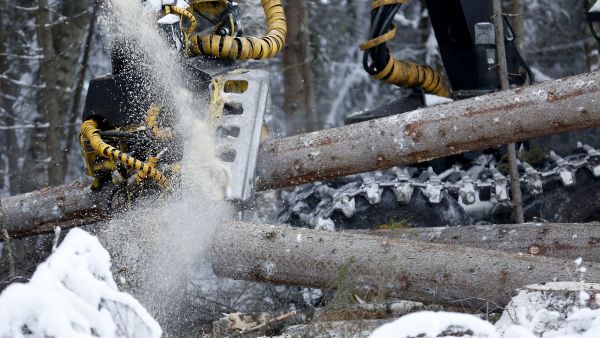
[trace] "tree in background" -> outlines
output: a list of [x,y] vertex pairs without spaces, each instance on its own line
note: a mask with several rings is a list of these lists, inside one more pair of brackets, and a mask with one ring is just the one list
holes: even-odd
[[69,171],[69,154],[72,150],[77,131],[76,123],[79,119],[82,97],[90,57],[90,50],[94,47],[91,42],[95,31],[94,25],[99,5],[97,1],[60,0],[50,2],[46,0],[19,0],[2,2],[0,14],[0,120],[0,151],[2,155],[0,189],[1,194],[15,194],[37,189],[43,186],[64,183]]
[[306,1],[287,0],[285,6],[288,29],[287,41],[283,51],[283,73],[284,101],[283,108],[285,115],[287,131],[288,135],[317,130],[318,126],[317,115],[314,106],[313,90],[309,42],[309,21]]

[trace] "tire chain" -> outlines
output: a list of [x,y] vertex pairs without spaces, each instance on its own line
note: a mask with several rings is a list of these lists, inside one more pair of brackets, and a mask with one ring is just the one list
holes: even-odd
[[[511,204],[509,191],[510,178],[502,174],[497,168],[497,162],[494,155],[482,155],[473,161],[468,169],[464,170],[460,164],[456,164],[439,175],[430,167],[424,170],[414,167],[396,167],[383,171],[378,171],[355,175],[343,179],[348,182],[336,188],[331,184],[317,182],[297,187],[290,192],[283,193],[287,208],[279,215],[278,219],[288,220],[294,214],[303,222],[314,228],[323,229],[334,229],[335,225],[331,218],[332,212],[339,211],[347,218],[353,217],[356,212],[355,196],[364,196],[371,205],[380,204],[384,188],[392,189],[398,203],[407,204],[417,189],[425,196],[432,205],[439,204],[444,196],[456,196],[460,205],[467,209],[483,200],[480,195],[485,191],[487,196],[486,203],[492,207]],[[549,151],[549,161],[543,169],[539,170],[525,162],[518,162],[521,187],[525,193],[535,196],[543,194],[543,181],[552,178],[558,178],[564,187],[572,186],[576,183],[574,174],[581,169],[586,169],[596,178],[600,177],[600,152],[592,147],[578,143],[576,153],[563,158],[553,151]],[[318,197],[319,203],[312,208],[306,201],[312,196]]]

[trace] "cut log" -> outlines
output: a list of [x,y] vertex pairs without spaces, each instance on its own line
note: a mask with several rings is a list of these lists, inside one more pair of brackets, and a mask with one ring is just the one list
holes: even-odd
[[2,199],[3,213],[3,220],[11,238],[18,238],[53,231],[54,227],[59,226],[63,228],[69,228],[94,223],[106,217],[106,207],[108,199],[108,192],[104,191],[91,193],[88,182],[75,182],[75,183],[54,187],[45,188],[34,192],[18,195]]
[[497,250],[537,256],[547,256],[574,260],[580,257],[585,261],[590,261],[600,263],[600,223],[591,223],[579,224],[575,223],[561,224],[539,223],[529,223],[516,225],[482,225],[462,227],[419,228],[382,229],[346,231],[350,233],[360,233],[386,237],[421,241],[426,242],[457,245],[492,250]]
[[[214,236],[212,244],[213,269],[218,276],[267,283],[333,289],[343,280],[344,285],[353,284],[357,293],[440,304],[461,305],[478,308],[488,305],[504,306],[518,288],[531,284],[552,281],[570,281],[579,280],[578,267],[573,261],[547,257],[526,255],[450,245],[366,235],[321,231],[283,226],[266,225],[233,221],[222,224]],[[600,263],[584,263],[587,269],[585,276],[587,282],[600,282]]]
[[[350,233],[367,234],[386,237],[455,245],[533,255],[548,256],[567,259],[574,259],[581,257],[586,261],[600,262],[600,223],[578,224],[560,224],[493,225],[460,227],[428,228],[412,228],[388,230],[382,229],[363,231],[346,231]],[[59,226],[64,229],[93,223],[106,219],[106,204],[108,192],[90,192],[88,183],[76,182],[71,184],[43,189],[38,191],[2,199],[4,213],[3,217],[6,227],[11,238],[19,238],[53,231],[54,227]]]
[[431,160],[440,157],[517,142],[532,138],[592,127],[600,125],[600,71],[554,81],[546,82],[532,86],[499,92],[397,115],[326,130],[279,139],[265,141],[261,146],[257,166],[259,174],[258,189],[263,190],[334,178],[342,176]]

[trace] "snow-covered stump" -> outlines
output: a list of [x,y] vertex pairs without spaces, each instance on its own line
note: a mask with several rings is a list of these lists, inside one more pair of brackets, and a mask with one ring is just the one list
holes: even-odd
[[[526,285],[556,280],[561,281],[579,280],[578,268],[573,261],[547,257],[526,255],[450,245],[364,235],[322,231],[282,226],[266,225],[232,221],[221,225],[213,237],[212,250],[213,269],[218,276],[276,284],[297,285],[326,289],[335,289],[342,279],[345,285],[353,284],[359,294],[378,294],[389,297],[438,304],[462,305],[479,308],[502,306],[508,303],[516,290]],[[600,264],[587,263],[586,281],[594,282],[600,281]]]
[[[591,328],[592,322],[600,320],[600,305],[597,301],[597,297],[600,297],[600,284],[577,282],[552,282],[548,283],[528,285],[519,291],[518,295],[514,297],[506,307],[501,318],[496,324],[497,329],[507,337],[516,336],[523,328],[539,337],[546,335],[553,336],[560,334],[579,334]],[[600,337],[600,326],[597,331],[596,337]]]
[[79,229],[73,229],[67,235],[60,246],[54,250],[51,256],[37,268],[30,281],[24,284],[14,283],[8,286],[0,295],[0,337],[22,338],[29,337],[62,338],[159,338],[163,334],[159,325],[139,302],[130,295],[119,291],[113,279],[109,254],[101,245],[98,239]]

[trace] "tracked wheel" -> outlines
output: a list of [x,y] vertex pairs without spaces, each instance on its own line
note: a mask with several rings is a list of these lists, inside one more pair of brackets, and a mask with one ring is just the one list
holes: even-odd
[[577,172],[574,186],[564,186],[559,179],[552,179],[545,182],[544,187],[544,193],[539,196],[529,196],[525,201],[525,219],[536,222],[589,222],[600,221],[600,180],[596,178],[588,171],[583,170]]
[[[278,220],[294,225],[328,229],[332,230],[406,226],[411,227],[432,227],[466,225],[477,223],[511,223],[513,219],[509,179],[497,167],[503,167],[497,155],[482,155],[470,163],[457,163],[446,166],[441,174],[436,174],[431,167],[410,167],[396,168],[383,172],[377,172],[351,176],[331,182],[306,185],[284,194],[285,207]],[[535,166],[524,163],[519,164],[521,188],[524,194],[524,204],[525,220],[531,222],[588,222],[600,220],[600,153],[590,147],[579,144],[573,152],[563,157],[551,152]]]

